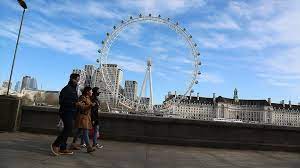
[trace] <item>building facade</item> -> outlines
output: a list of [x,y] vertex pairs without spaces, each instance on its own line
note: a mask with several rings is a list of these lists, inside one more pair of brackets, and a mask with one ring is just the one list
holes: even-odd
[[21,88],[21,82],[19,81],[17,81],[15,85],[14,89],[16,92],[20,92]]
[[[100,88],[100,96],[99,94],[100,101],[105,102],[111,105],[113,105],[117,104],[119,95],[118,97],[118,95],[120,90],[120,85],[122,81],[123,75],[123,71],[119,68],[117,64],[103,64],[100,70],[99,70],[97,79],[96,86]],[[108,83],[111,86],[107,86]],[[105,79],[104,77],[105,75]]]
[[82,92],[85,86],[86,74],[87,73],[83,70],[79,69],[73,69],[72,73],[75,73],[80,75],[80,80],[78,84],[78,94],[81,95],[81,90]]
[[22,80],[21,89],[22,90],[38,90],[37,82],[36,78],[29,76],[24,76]]
[[133,81],[127,80],[125,82],[124,95],[126,98],[132,101],[133,101],[137,100],[138,86],[138,85],[137,81]]
[[102,76],[101,69],[99,68],[97,68],[93,74],[92,79],[93,83],[92,81],[92,87],[99,87],[100,86],[103,79],[102,80]]
[[26,89],[24,90],[29,90],[30,85],[30,81],[31,77],[29,76],[24,76],[22,80],[21,89],[21,90]]
[[292,105],[290,100],[289,103],[290,104],[285,104],[283,100],[282,102],[278,104],[272,103],[272,124],[276,125],[291,126],[300,126],[300,106],[298,105]]
[[38,90],[37,81],[35,78],[31,78],[30,80],[29,87],[30,90]]
[[93,80],[94,73],[95,71],[95,67],[92,65],[85,65],[85,71],[84,69],[85,73],[85,76],[86,74],[85,79],[85,84],[83,85],[88,86],[92,87],[93,86],[95,82]]
[[[179,96],[169,94],[165,102],[169,102],[170,106],[167,115],[172,115],[178,118],[192,119],[207,120],[212,120],[220,118],[225,119],[232,120],[230,119],[239,120],[246,123],[267,124],[279,125],[284,126],[300,126],[300,105],[292,105],[290,101],[288,105],[283,102],[278,104],[272,103],[270,98],[267,100],[251,100],[239,99],[237,91],[235,89],[233,98],[215,97],[215,93],[212,98],[199,97],[199,95],[195,96],[187,96],[183,99]],[[172,100],[172,102],[176,102],[176,104],[172,104],[167,100]]]

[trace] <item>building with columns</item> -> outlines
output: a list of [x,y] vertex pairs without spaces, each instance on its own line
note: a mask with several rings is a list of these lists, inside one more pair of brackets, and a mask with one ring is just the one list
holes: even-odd
[[285,102],[284,101],[280,101],[282,102],[277,104],[273,103],[272,104],[272,124],[276,125],[291,126],[300,126],[300,106],[298,105],[292,105],[290,100],[288,104],[283,103]]
[[220,118],[228,120],[240,120],[246,123],[269,124],[285,126],[300,126],[300,105],[292,105],[290,101],[289,104],[285,104],[284,101],[278,104],[272,103],[270,98],[267,100],[253,100],[239,99],[237,89],[235,89],[233,98],[216,97],[214,93],[212,98],[200,97],[198,93],[197,96],[187,96],[181,100],[181,96],[173,95],[169,93],[164,103],[168,102],[168,100],[173,99],[173,102],[177,102],[177,104],[173,104],[169,102],[169,114],[171,114],[175,117],[180,118],[190,119],[209,120],[219,119]]

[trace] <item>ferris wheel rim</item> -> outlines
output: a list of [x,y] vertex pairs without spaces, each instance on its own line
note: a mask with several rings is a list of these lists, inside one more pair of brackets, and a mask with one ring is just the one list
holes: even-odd
[[[186,29],[181,27],[178,22],[171,22],[169,18],[165,19],[159,15],[155,17],[150,14],[147,16],[142,16],[141,13],[138,17],[134,17],[130,16],[129,20],[122,20],[120,25],[114,26],[113,25],[113,29],[112,33],[106,33],[106,38],[102,42],[102,48],[97,51],[101,54],[100,61],[100,67],[107,64],[107,59],[110,48],[113,43],[122,31],[124,31],[127,26],[139,22],[143,22],[147,21],[166,25],[182,37],[188,45],[190,51],[194,58],[194,62],[193,63],[194,67],[191,81],[186,90],[178,102],[184,98],[192,89],[195,84],[198,84],[197,77],[201,74],[199,68],[201,64],[200,59],[200,53],[196,43],[192,39],[192,35],[188,33]],[[116,94],[115,90],[113,90],[111,83],[110,77],[108,77],[107,72],[105,72],[106,68],[100,68],[102,73],[104,82],[106,87],[108,87],[109,93]],[[131,107],[142,106],[142,109],[146,107],[140,103],[128,99],[123,95],[118,93],[117,96],[126,101],[127,101],[127,105]]]

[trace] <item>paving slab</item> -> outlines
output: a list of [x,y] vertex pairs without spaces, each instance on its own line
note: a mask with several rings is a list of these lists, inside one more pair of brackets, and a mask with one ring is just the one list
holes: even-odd
[[50,145],[56,137],[56,136],[25,133],[21,132],[9,133],[0,133],[0,168],[61,168],[66,168],[70,167],[75,168],[93,168],[97,167],[102,168],[300,168],[300,153],[295,153],[272,151],[238,150],[191,147],[160,145],[137,143],[102,140],[103,148],[97,150],[91,154],[86,153],[83,149],[75,152],[73,156],[53,156],[50,151]]

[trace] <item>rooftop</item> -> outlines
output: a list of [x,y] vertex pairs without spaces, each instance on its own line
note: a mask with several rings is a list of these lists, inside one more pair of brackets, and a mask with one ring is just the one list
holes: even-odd
[[254,167],[257,168],[280,168],[299,167],[300,161],[300,154],[296,153],[268,151],[234,150],[190,147],[176,146],[158,145],[112,141],[102,141],[104,148],[98,150],[91,154],[87,154],[84,150],[78,151],[72,156],[52,156],[50,153],[50,144],[55,138],[55,136],[35,134],[23,133],[0,133],[0,159],[1,167],[12,167],[33,168],[46,167],[50,168],[69,167],[75,168],[80,167],[87,168],[91,167],[110,168],[120,167],[135,168],[183,167],[196,168],[211,168],[220,167],[241,168],[239,167],[248,168]]

